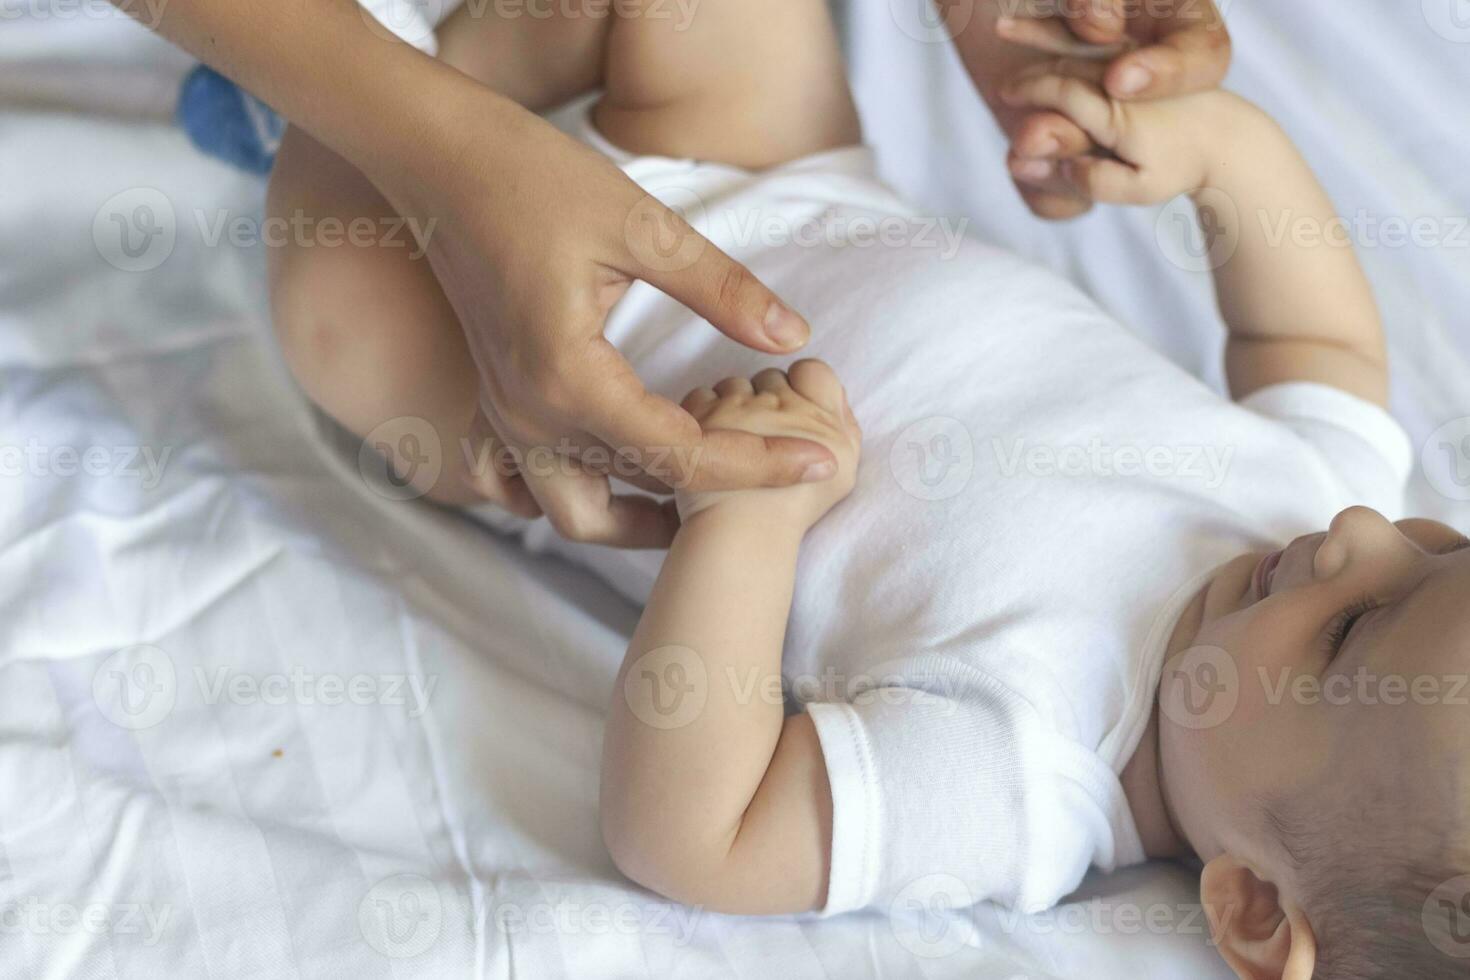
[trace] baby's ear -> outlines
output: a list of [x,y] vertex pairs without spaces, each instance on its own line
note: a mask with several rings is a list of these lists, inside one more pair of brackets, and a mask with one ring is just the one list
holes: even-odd
[[1283,902],[1277,886],[1231,855],[1222,855],[1208,862],[1201,877],[1201,900],[1210,924],[1212,940],[1227,963],[1241,980],[1310,980],[1316,961],[1316,938],[1303,910],[1292,904]]

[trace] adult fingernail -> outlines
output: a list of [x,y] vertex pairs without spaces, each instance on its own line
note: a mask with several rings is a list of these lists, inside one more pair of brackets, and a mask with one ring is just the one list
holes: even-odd
[[1120,73],[1116,84],[1116,88],[1119,94],[1129,95],[1137,94],[1147,88],[1153,81],[1153,73],[1142,65],[1131,64],[1124,67]]
[[779,302],[773,302],[768,310],[764,322],[764,328],[767,335],[772,341],[784,349],[791,350],[802,346],[808,340],[808,330],[802,319]]
[[1060,142],[1054,134],[1048,133],[1037,140],[1035,146],[1035,156],[1050,157],[1060,150]]
[[800,479],[800,483],[810,483],[823,482],[832,478],[836,472],[836,464],[830,461],[810,464],[804,471]]

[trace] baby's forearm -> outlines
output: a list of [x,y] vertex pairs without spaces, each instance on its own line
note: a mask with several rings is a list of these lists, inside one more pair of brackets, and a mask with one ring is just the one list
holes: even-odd
[[1282,380],[1319,380],[1381,403],[1387,398],[1384,344],[1379,314],[1347,229],[1304,159],[1276,123],[1246,101],[1221,93],[1210,109],[1218,115],[1208,121],[1217,150],[1210,159],[1204,188],[1195,195],[1206,244],[1211,246],[1218,300],[1230,333],[1227,348],[1227,375],[1236,398]]
[[[799,752],[782,743],[804,741],[786,729],[780,680],[782,652],[803,526],[760,512],[758,500],[699,512],[679,531],[630,645],[615,688],[604,745],[601,800],[603,834],[616,861],[628,876],[670,897],[727,911],[768,912],[808,910],[819,902],[825,883],[824,850],[805,839],[818,818],[801,810],[824,804],[827,791],[780,793],[780,806],[756,806],[769,773],[778,773],[776,781],[813,782],[826,773],[792,773],[792,769],[819,767],[813,736]],[[794,722],[810,737],[810,720],[798,715]]]

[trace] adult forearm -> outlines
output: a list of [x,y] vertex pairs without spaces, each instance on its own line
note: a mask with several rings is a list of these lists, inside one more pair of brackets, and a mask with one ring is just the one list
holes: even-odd
[[[230,0],[168,0],[158,21],[158,32],[267,102],[289,119],[375,178],[395,170],[416,149],[420,152],[443,121],[437,114],[446,97],[472,81],[390,35],[351,0],[313,0],[306,2],[236,2]],[[508,115],[521,111],[503,100]],[[481,105],[493,105],[493,97],[479,100]]]

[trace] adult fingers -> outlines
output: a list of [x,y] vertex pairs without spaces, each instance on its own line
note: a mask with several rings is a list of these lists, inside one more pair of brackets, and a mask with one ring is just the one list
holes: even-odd
[[1097,44],[1105,44],[1120,41],[1126,37],[1128,13],[1125,9],[1126,0],[1062,0],[1067,23],[1074,34],[1085,41]]
[[1118,57],[1109,67],[1104,80],[1107,91],[1117,99],[1154,99],[1202,91],[1217,87],[1223,80],[1231,63],[1232,45],[1229,33],[1214,3],[1208,0],[1172,4],[1168,14],[1155,21],[1153,43]]
[[1090,211],[1094,203],[1070,191],[1037,190],[1018,184],[1018,191],[1027,207],[1037,216],[1046,220],[1063,221],[1078,217]]
[[1011,151],[1018,158],[1033,159],[1062,160],[1086,153],[1094,148],[1093,140],[1073,121],[1066,116],[1054,111],[1029,112],[1012,128]]
[[1029,112],[1011,126],[1012,143],[1007,165],[1025,204],[1039,217],[1050,220],[1063,220],[1079,216],[1090,209],[1090,203],[1076,195],[1074,188],[1059,175],[1059,162],[1093,151],[1095,145],[1090,137],[1071,120],[1056,112]]
[[[747,269],[707,240],[681,215],[650,195],[634,204],[624,228],[628,259],[618,266],[624,274],[648,282],[711,323],[717,329],[741,344],[770,353],[790,353],[805,345],[811,332],[805,320],[785,305]],[[699,201],[691,201],[689,207],[699,208]]]
[[[836,474],[836,460],[831,451],[817,443],[791,437],[766,437],[743,431],[714,429],[706,431],[689,485],[693,491],[732,487],[784,486],[799,482],[822,482]],[[772,460],[801,459],[797,469],[772,465]]]
[[1114,37],[1101,44],[1080,38],[1069,25],[1070,22],[1055,18],[1035,18],[1004,16],[995,21],[995,31],[1003,40],[1039,51],[1059,56],[1094,59],[1110,59],[1126,51],[1131,46],[1125,37]]
[[579,413],[587,430],[628,457],[640,460],[640,468],[670,487],[700,490],[779,486],[820,479],[812,468],[835,462],[829,450],[815,442],[791,438],[767,439],[746,433],[721,433],[717,439],[702,431],[691,415],[671,402],[646,391],[626,361],[603,337],[594,339],[579,376],[587,382],[580,387],[585,394]]
[[678,517],[672,501],[661,502],[647,496],[613,494],[607,477],[581,470],[570,458],[560,457],[557,466],[546,470],[530,466],[524,474],[528,486],[554,529],[562,536],[570,540],[621,548],[660,548],[669,546],[678,527]]
[[469,479],[475,491],[512,514],[527,518],[535,518],[543,512],[514,462],[515,455],[500,438],[482,409],[477,412],[469,430],[469,439],[475,455],[470,467]]

